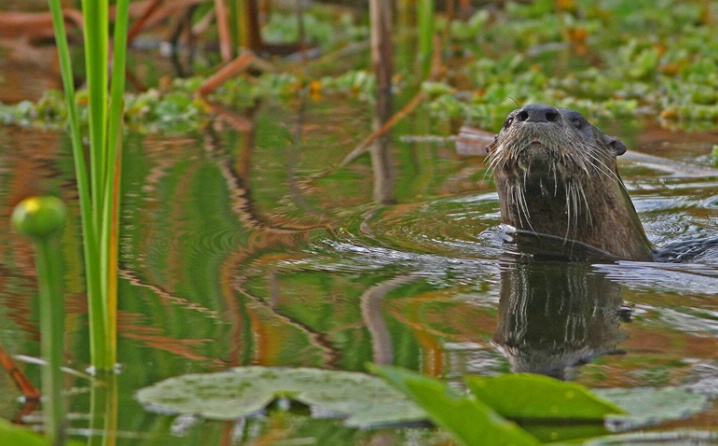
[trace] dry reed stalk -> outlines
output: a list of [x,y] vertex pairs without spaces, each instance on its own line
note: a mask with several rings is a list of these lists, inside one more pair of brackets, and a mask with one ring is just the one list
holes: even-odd
[[164,0],[153,0],[148,4],[147,4],[142,14],[134,23],[128,32],[127,42],[128,44],[133,41],[136,36],[145,28],[153,14],[154,14],[158,11],[160,6],[164,3]]
[[216,73],[207,79],[197,91],[198,94],[202,95],[206,95],[214,91],[227,81],[249,66],[254,59],[254,54],[250,51],[245,51],[239,56],[216,72]]
[[220,52],[223,62],[228,63],[232,60],[232,44],[230,35],[229,18],[227,10],[223,0],[215,0],[215,7],[219,40]]
[[0,364],[8,373],[18,389],[22,392],[24,398],[28,401],[39,401],[41,396],[39,391],[29,380],[17,366],[17,365],[10,355],[0,346]]

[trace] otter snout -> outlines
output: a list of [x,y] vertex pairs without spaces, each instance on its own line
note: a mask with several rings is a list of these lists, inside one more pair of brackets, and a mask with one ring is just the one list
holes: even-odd
[[517,121],[522,122],[558,122],[561,118],[561,112],[556,108],[551,106],[539,104],[532,104],[524,107],[516,112],[515,116]]

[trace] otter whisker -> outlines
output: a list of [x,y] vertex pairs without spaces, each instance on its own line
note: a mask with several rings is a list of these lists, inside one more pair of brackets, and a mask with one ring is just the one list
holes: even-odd
[[581,203],[579,194],[583,190],[580,183],[574,183],[572,190],[572,198],[574,202],[574,226],[573,231],[572,238],[576,239],[578,234],[579,226],[582,222],[578,220],[582,215]]
[[605,175],[613,179],[618,179],[617,174],[602,160],[594,154],[589,154],[589,158],[596,162],[590,164],[597,172]]
[[586,220],[590,228],[593,228],[593,217],[592,215],[590,206],[584,189],[582,185],[581,185],[579,189],[579,192],[582,198],[585,205],[585,211],[587,216]]
[[597,173],[603,174],[607,176],[612,179],[619,180],[620,182],[620,179],[615,171],[612,169],[601,159],[594,153],[590,151],[587,152],[589,158],[596,163],[590,163]]
[[566,229],[564,236],[564,244],[568,239],[569,233],[571,228],[575,213],[576,210],[574,208],[572,199],[573,197],[573,182],[567,185],[566,199],[567,215]]
[[522,217],[521,213],[520,204],[516,191],[516,187],[515,183],[508,186],[509,192],[507,199],[511,201],[507,204],[511,207],[515,207],[519,210],[517,214],[519,221],[519,225],[522,225]]
[[532,232],[536,232],[533,227],[531,223],[530,211],[529,210],[525,195],[525,184],[524,182],[524,186],[516,188],[517,192],[518,192],[517,197],[519,212],[519,220],[522,227],[525,226],[521,218],[522,212],[526,220],[526,224],[530,228]]
[[575,228],[577,225],[577,211],[575,203],[574,192],[574,183],[570,182],[566,188],[566,212],[567,216],[566,229],[564,235],[564,244],[568,241],[573,222]]

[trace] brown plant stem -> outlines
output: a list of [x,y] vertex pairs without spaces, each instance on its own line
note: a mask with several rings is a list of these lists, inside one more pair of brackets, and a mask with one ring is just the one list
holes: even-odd
[[214,91],[227,81],[249,66],[254,58],[254,54],[250,51],[244,51],[239,56],[216,72],[215,74],[209,77],[197,91],[198,94],[202,95],[206,95]]
[[219,39],[220,52],[223,62],[227,63],[231,61],[232,57],[232,45],[229,24],[229,16],[225,5],[224,0],[215,0],[215,7],[217,24]]
[[37,389],[29,380],[8,353],[0,346],[0,363],[10,376],[17,387],[22,393],[24,398],[28,401],[37,401],[40,399],[41,395]]

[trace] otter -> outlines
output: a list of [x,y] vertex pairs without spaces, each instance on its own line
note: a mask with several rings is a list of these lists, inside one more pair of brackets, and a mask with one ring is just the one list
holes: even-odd
[[498,193],[503,223],[514,227],[519,236],[564,247],[609,258],[642,261],[653,261],[652,248],[617,169],[616,158],[627,151],[621,139],[604,134],[577,111],[540,104],[532,104],[511,112],[499,133],[488,147],[489,161]]

